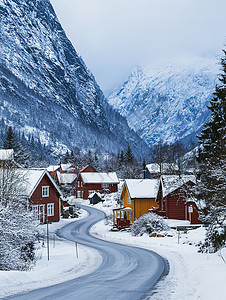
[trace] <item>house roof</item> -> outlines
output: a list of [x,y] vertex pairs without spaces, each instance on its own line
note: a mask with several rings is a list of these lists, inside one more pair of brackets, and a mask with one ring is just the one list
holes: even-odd
[[12,149],[0,149],[0,160],[4,161],[13,160],[14,158],[14,150]]
[[[167,172],[171,170],[179,171],[178,170],[178,165],[176,164],[163,163],[162,166],[162,172]],[[146,167],[150,173],[160,173],[160,165],[156,163],[150,163],[152,164],[147,164]]]
[[90,199],[94,197],[96,195],[100,198],[102,198],[100,193],[99,193],[95,191],[96,192],[91,193],[88,197],[88,199]]
[[60,173],[58,170],[57,172],[57,179],[60,184],[72,184],[75,179],[77,178],[77,174],[73,173]]
[[126,179],[125,182],[129,195],[131,199],[137,199],[135,198],[142,199],[147,199],[152,198],[156,199],[158,191],[159,185],[159,179]]
[[169,194],[177,189],[186,183],[190,181],[194,183],[196,182],[196,179],[194,175],[163,175],[162,177],[161,175],[161,179],[163,190],[163,197],[167,196]]
[[81,178],[84,183],[89,183],[100,184],[104,183],[109,184],[118,184],[119,182],[119,181],[115,172],[107,173],[88,172],[87,172],[82,172],[84,173],[80,173]]
[[53,172],[60,168],[60,165],[50,165],[47,169],[48,172]]
[[80,172],[85,172],[86,169],[90,167],[91,168],[95,171],[96,171],[92,166],[88,165],[87,165],[78,172],[82,173]]
[[115,211],[120,211],[118,210],[123,211],[133,211],[133,209],[129,207],[125,207],[121,208],[116,208],[112,210]]
[[41,181],[44,176],[47,175],[50,180],[60,195],[62,195],[62,193],[59,188],[56,184],[55,182],[47,171],[43,169],[16,169],[15,172],[16,175],[21,176],[22,181],[23,179],[22,187],[23,185],[22,189],[20,186],[21,191],[23,188],[23,195],[27,196],[29,198],[31,197],[38,185]]
[[68,172],[73,170],[76,168],[70,163],[66,163],[68,164],[61,164],[60,166],[62,171],[68,171]]

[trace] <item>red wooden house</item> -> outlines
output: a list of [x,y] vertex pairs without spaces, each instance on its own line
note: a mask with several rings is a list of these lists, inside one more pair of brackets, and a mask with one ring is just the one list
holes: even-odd
[[161,216],[165,216],[170,219],[189,220],[191,224],[195,224],[202,223],[198,219],[199,214],[198,213],[198,208],[194,200],[192,193],[192,188],[195,184],[195,176],[191,175],[165,175],[161,176],[158,194],[157,197],[157,201],[159,204],[159,209],[155,211]]
[[80,172],[78,176],[76,183],[76,194],[77,198],[88,199],[89,195],[90,195],[95,192],[103,193],[104,191],[109,192],[117,192],[118,190],[118,185],[119,181],[115,172],[109,173],[87,172]]
[[60,220],[60,197],[62,194],[60,190],[50,175],[46,170],[34,169],[18,169],[17,173],[18,172],[23,175],[24,180],[23,184],[24,188],[24,195],[28,201],[28,205],[34,214],[35,218],[41,222],[41,223],[45,223],[47,220],[47,216],[49,222],[56,222]]

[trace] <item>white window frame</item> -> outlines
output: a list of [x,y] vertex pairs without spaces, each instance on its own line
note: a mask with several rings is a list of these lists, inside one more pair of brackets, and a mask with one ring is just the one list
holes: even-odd
[[131,204],[131,199],[132,198],[128,197],[128,204]]
[[109,184],[107,183],[102,183],[102,188],[109,188]]
[[47,215],[48,217],[53,216],[54,216],[54,203],[48,203],[47,206]]
[[30,206],[32,207],[32,212],[34,216],[35,219],[38,220],[39,220],[39,205],[34,205]]
[[42,197],[49,197],[49,186],[42,186]]
[[77,187],[80,187],[80,181],[78,181]]
[[42,205],[33,205],[31,206],[33,215],[35,216],[33,217],[37,220],[42,220],[40,219],[44,220],[45,218],[45,204],[40,204]]
[[81,191],[79,189],[77,192],[77,198],[81,198]]

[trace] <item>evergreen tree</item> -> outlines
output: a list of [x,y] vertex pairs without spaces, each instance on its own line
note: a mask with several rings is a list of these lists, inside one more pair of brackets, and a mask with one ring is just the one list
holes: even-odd
[[123,150],[121,150],[120,154],[118,156],[118,161],[119,167],[122,166],[125,160],[125,158]]
[[125,156],[125,162],[129,163],[133,163],[134,159],[133,153],[131,148],[129,144],[128,143],[127,151],[126,149]]
[[[3,149],[13,149],[14,151],[14,158],[17,163],[24,167],[27,167],[31,165],[31,156],[29,152],[20,144],[17,138],[16,134],[13,130],[11,125],[6,133],[6,134],[3,147],[5,148]],[[23,136],[25,139],[24,135]]]
[[11,126],[10,126],[6,134],[4,144],[4,149],[11,149],[18,150],[16,149],[20,146],[19,145],[16,135]]
[[226,218],[226,51],[223,50],[225,56],[221,61],[223,74],[219,77],[220,83],[216,88],[213,99],[210,102],[209,108],[211,111],[211,117],[209,121],[205,123],[198,140],[200,144],[197,160],[198,164],[197,179],[197,186],[196,195],[199,200],[205,202],[205,208],[203,211],[202,218],[205,223],[209,224],[205,246],[212,246],[215,251],[225,244],[226,238],[226,233],[224,229]]

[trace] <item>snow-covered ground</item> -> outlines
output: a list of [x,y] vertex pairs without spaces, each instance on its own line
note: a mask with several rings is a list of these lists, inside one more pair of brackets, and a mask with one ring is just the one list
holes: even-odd
[[[106,225],[106,220],[104,220],[94,226],[90,231],[99,238],[134,246],[141,247],[155,251],[167,259],[170,265],[169,274],[158,283],[154,292],[150,299],[153,300],[194,300],[198,299],[203,300],[208,300],[212,299],[221,300],[225,300],[225,291],[226,265],[219,253],[213,254],[208,254],[198,253],[198,247],[194,246],[205,237],[205,228],[200,228],[186,232],[188,233],[181,232],[178,241],[178,235],[175,230],[171,230],[170,236],[161,238],[153,237],[146,235],[139,237],[132,236],[130,232],[124,231],[111,231],[111,225]],[[55,284],[64,281],[92,272],[101,262],[101,257],[97,252],[89,248],[78,245],[79,259],[76,258],[75,246],[74,243],[61,240],[57,238],[54,244],[54,238],[50,243],[50,261],[47,260],[47,254],[46,243],[44,248],[38,250],[39,259],[33,269],[27,272],[9,271],[10,272],[0,271],[0,298],[16,293],[37,288]],[[114,198],[108,197],[108,201],[93,206],[104,211],[109,217],[112,212],[112,207],[116,206]],[[63,226],[74,220],[62,220],[58,223],[54,224],[50,224],[50,230],[52,237],[57,228]],[[173,226],[185,223],[180,221],[170,221],[169,224]],[[226,248],[221,254],[226,260]],[[83,203],[88,205],[89,201],[83,201]],[[84,212],[81,217],[86,217]],[[43,225],[44,230],[47,225]]]
[[[159,281],[153,294],[146,299],[155,300],[194,300],[198,299],[203,300],[226,300],[225,282],[226,274],[226,247],[219,253],[199,253],[197,245],[199,242],[204,240],[205,234],[205,228],[201,227],[197,229],[190,230],[186,233],[180,232],[179,239],[177,230],[171,230],[167,237],[150,237],[146,234],[140,237],[132,236],[130,232],[124,231],[111,231],[111,225],[106,226],[103,220],[91,228],[91,233],[99,238],[133,246],[142,247],[156,252],[168,260],[170,267],[169,274],[163,280]],[[188,225],[189,221],[168,220],[168,224],[173,227],[183,225]],[[108,204],[104,202],[94,205],[108,214],[109,210]]]
[[[38,258],[35,266],[29,271],[0,271],[0,298],[4,298],[6,296],[31,290],[52,285],[78,277],[91,272],[101,264],[102,259],[99,253],[95,250],[85,247],[81,245],[77,245],[78,253],[78,259],[77,256],[76,249],[74,243],[57,237],[55,231],[71,222],[78,220],[78,219],[62,219],[59,223],[55,223],[49,224],[50,240],[50,258],[48,262],[46,239],[44,242],[44,247],[40,246],[36,253]],[[46,225],[40,225],[40,231],[46,232]],[[79,218],[87,217],[87,213],[83,211]]]

